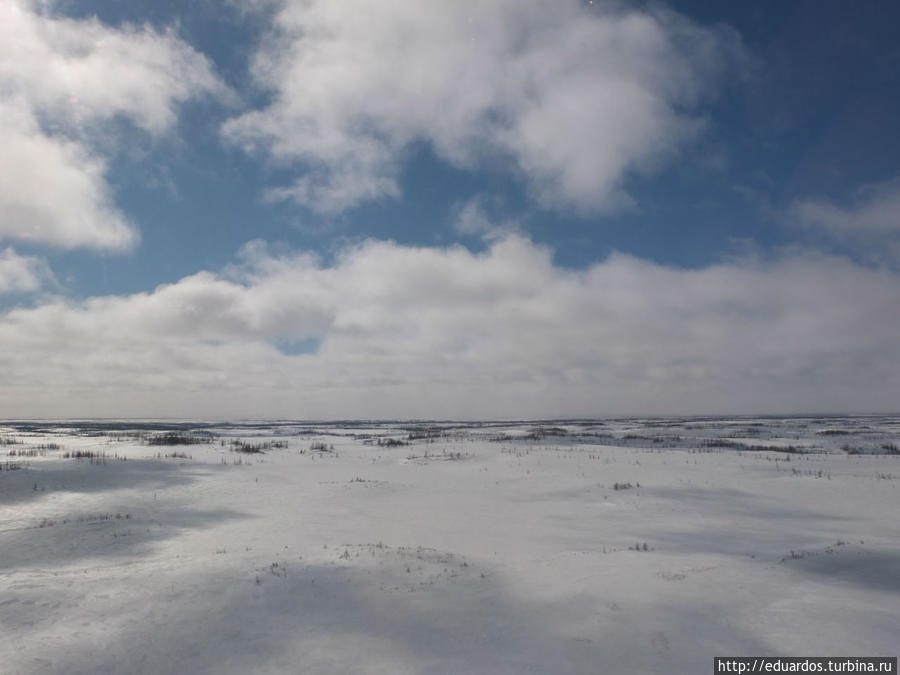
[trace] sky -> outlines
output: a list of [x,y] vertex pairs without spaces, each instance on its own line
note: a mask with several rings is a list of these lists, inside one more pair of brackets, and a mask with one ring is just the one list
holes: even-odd
[[0,0],[0,418],[125,417],[347,419],[594,417],[631,415],[848,413],[896,412],[900,398],[900,45],[900,5],[893,2],[605,2],[601,0],[381,1],[271,0]]

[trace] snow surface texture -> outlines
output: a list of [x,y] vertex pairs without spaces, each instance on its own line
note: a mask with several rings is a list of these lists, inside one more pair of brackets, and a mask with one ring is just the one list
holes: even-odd
[[6,422],[0,433],[0,673],[709,673],[716,655],[896,655],[900,644],[900,418],[847,418],[619,420],[542,423],[290,423]]

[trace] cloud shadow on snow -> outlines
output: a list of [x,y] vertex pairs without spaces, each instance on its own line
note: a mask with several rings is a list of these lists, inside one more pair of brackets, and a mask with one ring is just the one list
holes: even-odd
[[[110,638],[78,643],[61,654],[44,653],[50,672],[57,668],[102,670],[112,668],[150,672],[237,673],[256,672],[335,672],[510,673],[533,672],[576,673],[612,672],[627,667],[649,672],[704,669],[716,650],[732,653],[768,653],[772,650],[722,620],[721,614],[700,604],[660,604],[649,609],[618,607],[612,611],[602,599],[585,595],[547,603],[534,600],[525,589],[514,590],[494,574],[415,592],[401,586],[406,578],[400,570],[384,583],[385,591],[363,569],[299,564],[289,565],[286,578],[260,572],[261,582],[255,584],[252,570],[245,576],[210,574],[177,576],[175,586],[194,588],[197,596],[180,599],[169,620],[161,620],[159,602],[154,609],[122,605],[108,608],[107,617],[121,626]],[[577,635],[572,633],[573,616],[580,620]],[[164,587],[173,579],[155,580]]]
[[[88,460],[64,460],[37,463],[31,468],[5,473],[0,482],[0,505],[10,519],[0,527],[0,570],[62,567],[90,560],[139,558],[149,553],[155,544],[194,531],[211,528],[225,521],[251,516],[231,509],[198,509],[182,505],[178,497],[166,492],[169,488],[185,488],[206,476],[218,466],[150,460],[113,460],[93,466],[82,466]],[[54,509],[55,497],[63,493],[75,493],[88,497],[76,511]],[[158,502],[155,493],[162,495]]]
[[65,491],[88,494],[130,489],[161,491],[171,487],[184,486],[196,481],[201,476],[194,472],[206,469],[196,464],[177,464],[171,460],[132,460],[108,459],[103,463],[87,466],[89,459],[61,459],[38,462],[23,460],[17,463],[25,466],[15,471],[3,471],[0,475],[0,506],[4,506],[45,499],[57,491]]

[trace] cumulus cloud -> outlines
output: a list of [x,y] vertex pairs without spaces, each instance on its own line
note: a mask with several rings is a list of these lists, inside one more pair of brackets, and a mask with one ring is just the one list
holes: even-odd
[[200,94],[227,95],[226,89],[214,75],[207,60],[171,32],[159,32],[148,26],[111,28],[94,19],[73,20],[40,9],[47,4],[29,0],[9,0],[0,5],[0,142],[4,150],[0,155],[0,239],[20,240],[68,248],[85,247],[113,250],[129,249],[139,240],[136,228],[114,205],[106,175],[106,164],[96,140],[104,138],[103,124],[118,118],[126,119],[148,134],[159,135],[170,129],[175,121],[177,105]]
[[0,250],[0,293],[15,292],[31,292],[39,290],[46,281],[53,281],[53,276],[45,260],[37,257],[20,255],[10,247]]
[[84,144],[62,138],[54,138],[42,132],[34,118],[24,110],[0,105],[0,144],[3,148],[0,170],[5,174],[0,186],[0,238],[71,248],[80,246],[116,250],[130,249],[138,240],[137,228],[115,207],[105,176],[106,166],[104,160],[92,154]]
[[[900,277],[889,271],[858,266],[842,258],[808,254],[764,262],[750,258],[694,270],[672,268],[618,254],[581,271],[554,266],[551,251],[511,234],[477,254],[460,247],[418,248],[373,240],[345,250],[330,265],[309,254],[275,254],[259,242],[246,246],[238,263],[219,273],[203,272],[143,294],[92,298],[78,303],[57,300],[32,309],[13,309],[0,318],[0,369],[4,374],[0,403],[9,415],[196,415],[315,417],[457,417],[570,415],[880,409],[900,395],[900,316],[896,311]],[[319,347],[311,353],[287,355],[277,348],[282,341],[305,341]]]
[[548,206],[594,212],[618,208],[631,202],[623,183],[630,173],[648,171],[696,135],[703,121],[692,111],[721,72],[741,57],[740,39],[728,29],[699,27],[673,12],[628,10],[613,2],[582,3],[575,0],[499,0],[495,2],[424,3],[413,0],[344,3],[283,0],[274,13],[274,29],[261,46],[252,64],[255,81],[273,94],[271,104],[226,122],[223,137],[251,152],[260,151],[279,164],[297,167],[298,177],[290,184],[274,188],[268,195],[274,199],[291,199],[323,213],[337,212],[368,200],[399,195],[398,175],[404,158],[420,143],[426,143],[439,157],[457,167],[475,167],[488,155],[501,155],[527,183],[536,199]]

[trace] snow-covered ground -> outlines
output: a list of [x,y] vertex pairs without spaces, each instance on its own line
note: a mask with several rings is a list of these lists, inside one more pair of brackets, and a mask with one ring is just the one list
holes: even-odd
[[898,655],[900,638],[900,417],[625,420],[471,424],[381,423],[2,423],[0,432],[0,673],[707,673],[715,655]]

